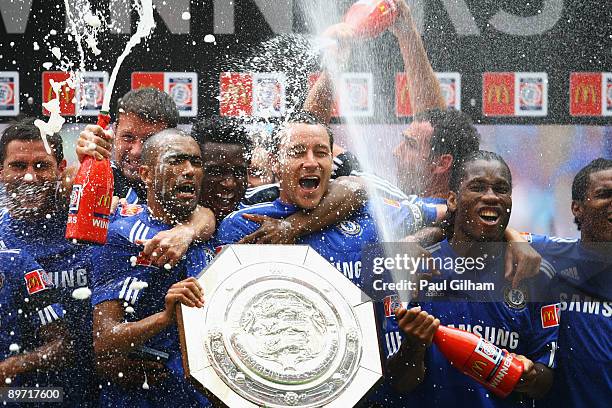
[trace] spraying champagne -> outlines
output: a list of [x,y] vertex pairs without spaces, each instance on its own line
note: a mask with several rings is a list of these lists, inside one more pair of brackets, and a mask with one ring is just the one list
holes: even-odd
[[[97,160],[88,155],[81,165],[75,178],[70,200],[68,221],[65,238],[73,240],[98,244],[105,244],[109,225],[110,211],[114,189],[114,179],[109,159]],[[98,116],[97,125],[104,129],[108,128],[111,119],[109,115],[111,97],[118,72],[124,60],[134,47],[151,34],[155,27],[152,0],[136,0],[137,9],[140,17],[136,31],[129,40],[124,50],[117,60],[104,95],[101,112]]]
[[394,0],[361,0],[352,5],[345,15],[344,20],[354,31],[356,37],[366,38],[371,37],[376,37],[388,28],[394,22],[398,15],[399,10]]
[[[68,220],[65,237],[70,240],[98,244],[105,244],[108,230],[114,182],[112,170],[108,159],[98,160],[88,155],[81,165],[75,178],[70,199]],[[110,117],[107,112],[101,112],[98,116],[97,125],[105,129],[109,127]]]

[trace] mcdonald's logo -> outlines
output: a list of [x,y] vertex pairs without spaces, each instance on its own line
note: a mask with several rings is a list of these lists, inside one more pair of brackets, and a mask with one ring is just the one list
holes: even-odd
[[48,277],[43,270],[39,269],[39,270],[30,271],[24,275],[24,277],[28,294],[33,294],[41,291],[46,289],[52,285]]
[[483,74],[483,87],[482,98],[483,114],[490,116],[506,116],[515,114],[514,100],[515,98],[515,73],[509,72],[487,72]]
[[570,74],[570,90],[569,94],[570,98],[570,114],[574,116],[598,116],[602,114],[602,73],[579,72],[575,72]]
[[388,12],[392,10],[386,6],[388,5],[386,3],[382,3],[379,5],[379,9],[382,15],[384,15],[388,13]]
[[[50,83],[51,79],[56,83],[64,82],[69,78],[69,74],[65,72],[45,71],[42,75],[42,95],[43,103],[47,102],[55,98],[55,94]],[[59,94],[60,112],[63,115],[76,115],[76,105],[74,101],[76,93],[74,89],[65,84],[61,86]],[[45,115],[49,115],[49,112],[45,109],[42,110]]]
[[97,206],[100,207],[106,208],[110,208],[112,200],[112,199],[113,198],[108,195],[101,195],[98,200]]
[[541,320],[543,328],[548,328],[552,327],[559,326],[559,304],[553,304],[551,305],[543,306],[541,309]]
[[[74,95],[71,93],[72,89],[66,85],[63,85],[59,93],[60,99],[63,99],[64,103],[69,104],[67,103],[71,103]],[[47,94],[47,101],[54,99],[55,95],[54,91],[53,91],[52,87],[49,87]]]
[[594,84],[581,84],[576,87],[574,94],[574,101],[578,104],[585,104],[589,103],[590,98],[590,103],[595,104],[597,100],[597,93]]
[[493,98],[496,104],[510,104],[511,101],[510,96],[510,92],[508,88],[504,83],[499,85],[493,85],[489,87],[487,94],[487,101],[489,104],[493,102]]
[[238,84],[230,83],[224,95],[228,100],[227,103],[249,104],[250,102],[247,87],[243,84]]
[[237,116],[244,114],[252,114],[253,91],[253,77],[251,74],[226,72],[221,74],[220,79],[220,114],[224,116]]
[[412,116],[412,110],[410,96],[410,90],[408,86],[406,74],[404,73],[397,73],[395,80],[395,93],[396,115],[399,117]]
[[472,362],[471,370],[479,376],[483,376],[484,370],[484,368],[488,365],[487,362],[480,360],[476,360]]
[[401,104],[403,105],[406,104],[410,104],[410,100],[409,89],[407,85],[404,85],[400,90],[399,95]]

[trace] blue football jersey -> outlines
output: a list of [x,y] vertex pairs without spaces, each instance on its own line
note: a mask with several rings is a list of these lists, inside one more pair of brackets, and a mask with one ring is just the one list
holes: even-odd
[[612,253],[600,253],[588,248],[578,240],[572,240],[535,235],[529,235],[529,239],[534,247],[543,257],[543,263],[548,274],[553,275],[552,289],[559,299],[561,306],[562,314],[559,337],[558,364],[552,390],[540,403],[541,407],[560,406],[585,407],[607,407],[612,393],[612,314]]
[[51,386],[63,386],[65,395],[63,405],[74,406],[92,404],[95,399],[93,385],[93,355],[91,335],[92,331],[92,309],[88,299],[82,300],[71,296],[74,290],[83,287],[89,287],[91,278],[91,247],[74,244],[64,239],[67,216],[56,214],[50,218],[34,223],[12,218],[6,211],[0,218],[0,243],[9,248],[20,248],[29,254],[47,273],[56,289],[59,299],[57,303],[61,305],[64,312],[65,322],[69,329],[77,364],[72,364],[54,373],[49,372],[47,378],[41,378],[39,383]]
[[[0,249],[0,361],[20,353],[27,352],[41,345],[33,341],[37,336],[38,330],[63,318],[64,312],[62,305],[58,303],[58,297],[50,277],[42,267],[22,249]],[[10,386],[33,386],[41,377],[35,373],[14,377]]]
[[[96,248],[93,256],[94,264],[93,275],[94,289],[91,301],[94,306],[107,301],[119,301],[126,309],[125,316],[127,321],[137,321],[164,310],[165,306],[165,295],[172,284],[198,274],[206,265],[213,253],[206,244],[192,246],[186,254],[186,258],[170,270],[160,269],[152,265],[141,253],[143,247],[135,242],[151,238],[161,231],[172,227],[152,218],[147,207],[143,206],[138,210],[131,211],[129,215],[120,216],[111,222],[106,245]],[[153,386],[148,390],[126,391],[113,384],[103,386],[101,393],[101,402],[102,406],[125,407],[173,406],[192,406],[207,405],[208,401],[184,378],[177,328],[172,325],[151,338],[143,345],[151,353],[167,356],[166,366],[171,373],[161,385]]]
[[[369,242],[375,242],[377,238],[375,223],[365,210],[361,210],[349,219],[327,229],[298,238],[297,243],[311,245],[314,250],[327,259],[340,271],[357,286],[361,286],[361,252],[362,246]],[[296,206],[284,204],[278,199],[274,201],[247,207],[231,214],[222,221],[217,232],[217,239],[221,245],[235,243],[245,236],[257,230],[260,224],[242,218],[242,214],[257,214],[264,215],[274,218],[286,218],[300,209]]]
[[[357,286],[362,287],[361,258],[364,245],[377,242],[379,238],[375,221],[371,214],[371,209],[367,206],[361,209],[350,218],[323,230],[298,238],[297,244],[308,244],[331,263]],[[282,203],[279,198],[275,201],[246,207],[229,215],[220,225],[217,232],[217,238],[221,245],[235,243],[245,236],[259,229],[259,224],[242,218],[243,214],[257,214],[266,215],[273,218],[285,218],[300,210],[297,206]],[[392,230],[406,231],[426,223],[431,223],[435,216],[435,212],[431,211],[422,212],[420,206],[403,204],[392,200],[380,200],[378,211],[386,225],[390,225]]]
[[[510,289],[510,283],[505,280],[503,256],[492,262],[487,262],[485,268],[464,271],[461,275],[448,268],[457,262],[445,261],[459,258],[446,240],[428,248],[434,258],[445,259],[440,276],[432,279],[432,283],[445,284],[445,288],[435,293],[436,301],[419,302],[421,308],[441,320],[441,324],[471,332],[510,352],[519,354],[551,368],[555,367],[555,352],[558,346],[558,310],[557,305],[526,301],[531,298],[541,298],[550,282],[548,275],[543,274],[524,282],[520,294]],[[394,405],[443,407],[450,406],[494,407],[515,406],[531,406],[533,401],[515,393],[502,400],[451,365],[434,344],[427,351],[425,359],[426,373],[422,383],[413,391],[405,395],[397,395],[388,384],[378,394],[377,399],[386,401]],[[377,305],[377,311],[383,322],[383,345],[387,359],[398,351],[403,335],[392,312],[397,305],[385,305],[391,300],[386,299]],[[451,287],[450,280],[494,283],[496,292],[485,291],[477,293]],[[550,322],[544,322],[542,315],[553,309],[555,319]],[[509,297],[500,302],[498,296],[501,288],[508,288],[500,291]]]

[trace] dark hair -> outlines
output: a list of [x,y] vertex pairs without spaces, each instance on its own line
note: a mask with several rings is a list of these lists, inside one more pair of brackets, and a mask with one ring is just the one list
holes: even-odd
[[333,133],[330,127],[325,123],[320,120],[313,114],[307,111],[297,111],[292,114],[281,124],[275,128],[272,134],[273,146],[274,153],[278,151],[281,140],[280,133],[284,131],[288,125],[295,124],[302,124],[323,126],[329,137],[330,149],[333,149],[334,139]]
[[603,158],[597,158],[581,169],[576,175],[573,180],[572,187],[572,200],[577,201],[583,201],[586,197],[586,193],[589,187],[590,175],[597,172],[610,169],[612,168],[612,160]]
[[132,113],[148,122],[162,122],[169,128],[173,128],[178,125],[179,117],[179,113],[175,102],[168,94],[155,88],[147,87],[130,91],[120,98],[117,107],[117,113],[116,117],[118,122],[120,114]]
[[[3,165],[5,158],[7,146],[10,142],[15,140],[30,141],[42,141],[41,134],[39,128],[34,125],[36,118],[30,117],[26,117],[10,125],[5,129],[0,138],[0,167]],[[58,165],[64,159],[62,139],[58,133],[46,136],[47,141],[56,160]]]
[[468,164],[477,160],[494,161],[500,162],[507,172],[509,185],[512,186],[512,177],[510,169],[504,159],[499,155],[493,152],[481,150],[478,150],[469,154],[463,158],[461,165],[454,168],[449,181],[449,187],[450,191],[458,192],[462,181],[465,177],[467,164]]
[[150,166],[153,159],[157,159],[156,155],[160,145],[181,137],[192,138],[191,135],[178,128],[168,128],[170,129],[165,129],[157,133],[146,139],[146,140],[143,144],[141,156],[141,162]]
[[471,153],[478,151],[480,143],[480,137],[470,117],[465,113],[452,109],[440,110],[442,109],[431,109],[426,111],[418,113],[414,116],[414,121],[419,122],[429,122],[433,128],[433,133],[431,139],[431,147],[432,149],[430,157],[437,157],[444,154],[449,154],[453,156],[452,172],[455,168],[460,167],[461,162]]
[[[580,202],[584,201],[590,184],[590,175],[597,172],[607,170],[612,168],[612,160],[603,158],[597,158],[581,169],[576,175],[573,180],[572,187],[572,200]],[[575,216],[574,221],[580,231],[581,226],[579,221]]]
[[252,148],[252,141],[249,132],[246,127],[244,122],[239,119],[222,116],[214,115],[200,120],[194,124],[191,131],[191,136],[200,144],[203,153],[205,149],[205,144],[210,142],[214,143],[240,145],[244,148],[248,159]]

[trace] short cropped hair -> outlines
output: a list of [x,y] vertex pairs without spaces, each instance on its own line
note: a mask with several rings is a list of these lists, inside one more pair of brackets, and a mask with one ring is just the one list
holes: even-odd
[[458,192],[461,184],[466,175],[466,168],[469,163],[479,160],[492,161],[496,161],[502,164],[502,167],[507,171],[508,181],[512,188],[512,176],[509,167],[503,158],[499,155],[493,152],[481,150],[478,150],[469,154],[463,158],[461,165],[454,168],[449,181],[449,187],[450,191]]
[[274,152],[278,152],[278,150],[282,141],[281,134],[286,128],[288,126],[292,124],[302,124],[322,126],[325,130],[329,137],[330,149],[331,151],[333,149],[334,137],[332,130],[328,125],[320,120],[313,114],[307,111],[297,111],[289,116],[283,123],[276,127],[272,134],[273,146]]
[[449,154],[453,156],[453,169],[460,166],[464,159],[470,154],[479,150],[480,142],[480,137],[470,117],[466,113],[458,111],[454,109],[431,109],[416,114],[413,121],[420,122],[429,122],[433,128],[433,133],[431,139],[431,157],[438,157],[444,154]]
[[249,132],[242,121],[238,119],[222,116],[215,115],[200,120],[193,125],[191,133],[192,137],[202,145],[209,142],[228,144],[235,144],[243,146],[249,152],[253,146]]
[[169,128],[173,128],[177,126],[179,121],[179,113],[176,104],[170,95],[158,89],[149,87],[145,87],[130,91],[119,99],[116,118],[119,120],[119,115],[122,114],[132,113],[147,122],[156,123],[163,123]]
[[572,187],[572,200],[577,201],[583,201],[586,197],[586,192],[588,191],[590,180],[590,175],[597,172],[610,169],[612,168],[612,160],[601,158],[597,158],[581,169],[576,175],[573,180]]
[[[11,124],[5,129],[0,138],[0,167],[2,166],[6,157],[6,150],[9,143],[14,140],[29,141],[42,141],[40,129],[34,125],[35,117],[26,117]],[[52,152],[58,164],[62,162],[64,158],[62,138],[57,132],[56,134],[46,136],[47,141]]]
[[[573,180],[572,187],[572,201],[583,202],[586,198],[586,194],[589,188],[591,174],[610,169],[612,168],[612,160],[601,158],[597,158],[581,169],[576,175]],[[581,223],[575,216],[574,221],[580,231],[581,228]]]

